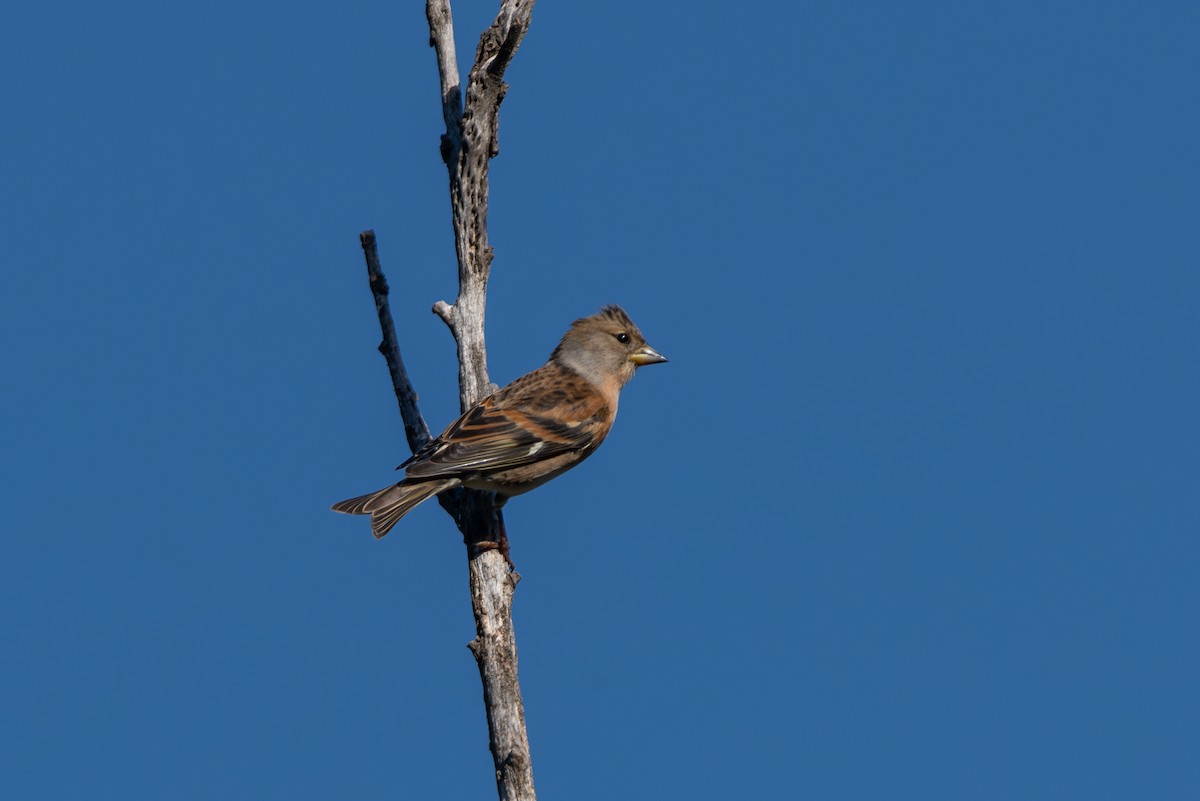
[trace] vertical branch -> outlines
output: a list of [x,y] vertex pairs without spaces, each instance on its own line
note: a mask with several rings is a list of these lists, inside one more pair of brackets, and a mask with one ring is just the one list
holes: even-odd
[[446,132],[442,138],[442,160],[449,165],[457,161],[462,135],[462,101],[453,30],[452,12],[448,0],[427,0],[427,17],[430,28],[430,45],[436,52],[441,92],[442,109]]
[[[460,408],[464,411],[490,393],[484,330],[487,285],[493,253],[487,239],[488,175],[489,159],[498,153],[498,110],[507,89],[502,76],[529,27],[533,0],[503,0],[497,18],[481,37],[467,84],[465,105],[462,104],[449,0],[426,0],[431,43],[437,56],[443,117],[446,128],[439,150],[448,170],[455,247],[459,271],[459,293],[453,305],[440,300],[433,309],[447,325],[456,341],[459,361]],[[470,645],[481,675],[498,792],[501,801],[535,801],[528,737],[517,673],[517,649],[512,620],[513,594],[520,575],[509,571],[507,559],[494,549],[481,549],[479,543],[500,541],[500,524],[494,494],[465,490],[448,505],[467,544],[470,587],[477,637]]]
[[427,14],[431,27],[431,41],[437,52],[447,130],[442,139],[441,153],[448,168],[456,252],[459,268],[459,294],[453,306],[440,301],[433,310],[447,323],[456,341],[459,355],[460,407],[464,411],[489,393],[484,332],[486,292],[493,252],[487,238],[488,180],[489,159],[498,154],[498,111],[507,89],[502,76],[529,27],[533,0],[504,0],[495,21],[481,36],[467,84],[465,104],[459,116],[454,113],[458,82],[449,72],[454,67],[453,34],[449,0],[427,0]]
[[[487,241],[488,169],[490,158],[497,154],[498,110],[507,88],[502,78],[528,28],[533,0],[503,0],[496,19],[480,38],[463,105],[453,34],[450,0],[426,0],[431,44],[437,55],[442,110],[446,131],[441,140],[441,156],[447,165],[459,276],[459,295],[453,305],[440,300],[433,308],[452,331],[458,347],[460,403],[463,412],[490,393],[484,337],[485,299],[493,251]],[[469,645],[480,670],[498,791],[501,801],[536,801],[522,699],[517,676],[517,647],[512,622],[512,602],[519,575],[510,571],[508,559],[494,547],[503,537],[496,500],[492,493],[460,488],[438,494],[439,503],[452,515],[467,544],[470,587],[477,636]],[[373,230],[359,234],[383,336],[379,350],[386,358],[410,448],[416,451],[431,438],[417,405],[417,399],[401,358],[388,301],[389,287],[381,269]]]

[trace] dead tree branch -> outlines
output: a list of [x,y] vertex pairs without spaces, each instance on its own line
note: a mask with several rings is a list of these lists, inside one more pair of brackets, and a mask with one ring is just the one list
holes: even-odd
[[[450,0],[426,0],[431,43],[437,56],[443,117],[446,128],[441,140],[441,157],[447,166],[460,291],[453,305],[440,300],[433,309],[447,325],[456,341],[459,361],[460,408],[464,411],[494,390],[488,379],[484,331],[486,292],[493,252],[487,237],[489,159],[498,153],[498,110],[507,89],[502,77],[529,27],[533,0],[504,0],[492,25],[482,34],[467,84],[465,106],[461,104]],[[494,495],[466,490],[453,512],[468,548],[470,588],[477,635],[470,647],[480,670],[499,797],[502,801],[535,800],[529,745],[517,672],[517,650],[512,618],[513,594],[520,575],[509,571],[507,559],[494,549],[482,550],[478,543],[500,541],[499,520]]]
[[430,431],[418,407],[417,395],[410,381],[401,356],[389,303],[389,285],[382,271],[374,231],[367,230],[360,233],[360,239],[366,262],[370,287],[374,300],[382,334],[379,350],[386,360],[405,430],[408,445],[414,452],[431,439]]
[[[460,406],[464,412],[495,389],[488,380],[484,332],[486,293],[493,253],[487,239],[488,161],[498,153],[498,110],[508,88],[502,78],[529,27],[533,0],[504,0],[493,23],[481,36],[463,102],[454,43],[450,0],[426,0],[431,45],[436,53],[444,124],[440,152],[448,170],[452,217],[459,276],[459,293],[453,305],[440,300],[433,309],[452,331],[458,349]],[[494,547],[504,537],[494,494],[460,488],[439,494],[439,502],[453,517],[467,544],[471,600],[476,622],[476,638],[469,644],[481,675],[498,792],[501,801],[535,801],[528,739],[517,673],[517,651],[512,619],[513,594],[520,575],[510,570],[507,555]],[[410,448],[415,451],[431,438],[401,357],[388,304],[388,286],[381,269],[373,230],[360,235],[383,337],[380,350],[386,358]]]
[[484,336],[486,290],[493,254],[487,235],[488,185],[489,159],[498,153],[498,111],[507,89],[502,77],[529,26],[533,0],[504,0],[495,21],[481,36],[467,84],[465,106],[458,108],[459,83],[453,45],[453,30],[449,0],[427,0],[427,15],[431,30],[430,42],[436,50],[446,131],[442,138],[441,153],[448,170],[456,251],[459,269],[459,295],[453,305],[440,301],[433,309],[450,328],[458,346],[460,393],[460,405],[463,411],[489,393]]
[[[489,159],[498,153],[498,111],[507,89],[502,77],[529,27],[533,0],[505,0],[491,26],[482,34],[467,84],[465,106],[460,106],[460,92],[449,0],[426,0],[431,43],[436,52],[445,127],[440,152],[447,167],[459,278],[459,295],[452,306],[440,300],[433,309],[449,327],[458,347],[460,406],[463,411],[493,391],[488,378],[484,332],[486,292],[493,252],[487,237]],[[494,495],[466,490],[454,514],[468,548],[470,588],[477,635],[470,647],[480,670],[499,797],[502,801],[535,800],[530,752],[517,671],[517,650],[512,618],[513,593],[520,575],[509,571],[507,559],[495,550],[480,550],[478,543],[500,541],[499,520]]]
[[[529,27],[533,0],[504,0],[492,25],[481,35],[463,103],[453,35],[452,15],[449,0],[426,0],[431,44],[437,55],[442,112],[446,130],[439,150],[448,170],[453,226],[459,273],[459,293],[453,305],[440,300],[433,308],[450,329],[458,348],[460,405],[463,412],[494,390],[487,373],[484,327],[487,285],[493,253],[487,239],[488,175],[489,159],[498,153],[498,110],[508,88],[502,78]],[[467,544],[471,599],[476,622],[476,638],[469,644],[481,675],[498,792],[501,801],[535,801],[528,739],[517,673],[517,650],[512,621],[513,594],[520,575],[510,570],[507,556],[494,547],[504,537],[494,494],[461,488],[441,493],[438,501],[453,517]],[[387,361],[410,448],[415,451],[431,439],[401,357],[388,302],[389,287],[382,272],[373,230],[359,234],[383,336],[380,351]]]

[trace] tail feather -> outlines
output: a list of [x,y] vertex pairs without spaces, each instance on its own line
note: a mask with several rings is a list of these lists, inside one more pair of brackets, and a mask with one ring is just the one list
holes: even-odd
[[460,480],[455,478],[439,481],[431,481],[412,483],[402,482],[371,493],[342,501],[331,506],[333,511],[349,514],[370,514],[372,531],[376,539],[382,538],[408,512],[422,502],[440,492],[458,485]]

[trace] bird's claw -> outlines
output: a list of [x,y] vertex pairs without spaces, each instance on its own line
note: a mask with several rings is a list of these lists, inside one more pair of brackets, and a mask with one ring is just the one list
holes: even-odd
[[505,537],[498,542],[496,541],[485,540],[474,543],[473,547],[476,555],[492,550],[499,551],[505,560],[510,570],[516,572],[515,564],[511,558],[509,544],[507,537]]

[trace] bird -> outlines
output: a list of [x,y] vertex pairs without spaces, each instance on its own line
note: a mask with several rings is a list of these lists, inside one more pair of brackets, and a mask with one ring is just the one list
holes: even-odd
[[[579,464],[598,448],[610,431],[617,411],[620,391],[640,367],[669,361],[647,344],[643,334],[620,306],[607,304],[597,313],[573,322],[545,364],[480,400],[397,468],[405,471],[404,479],[391,486],[332,505],[333,512],[370,516],[373,537],[382,539],[404,515],[429,498],[458,486],[495,492],[499,510],[509,498],[536,488]],[[507,558],[507,542],[501,521],[502,550]]]

